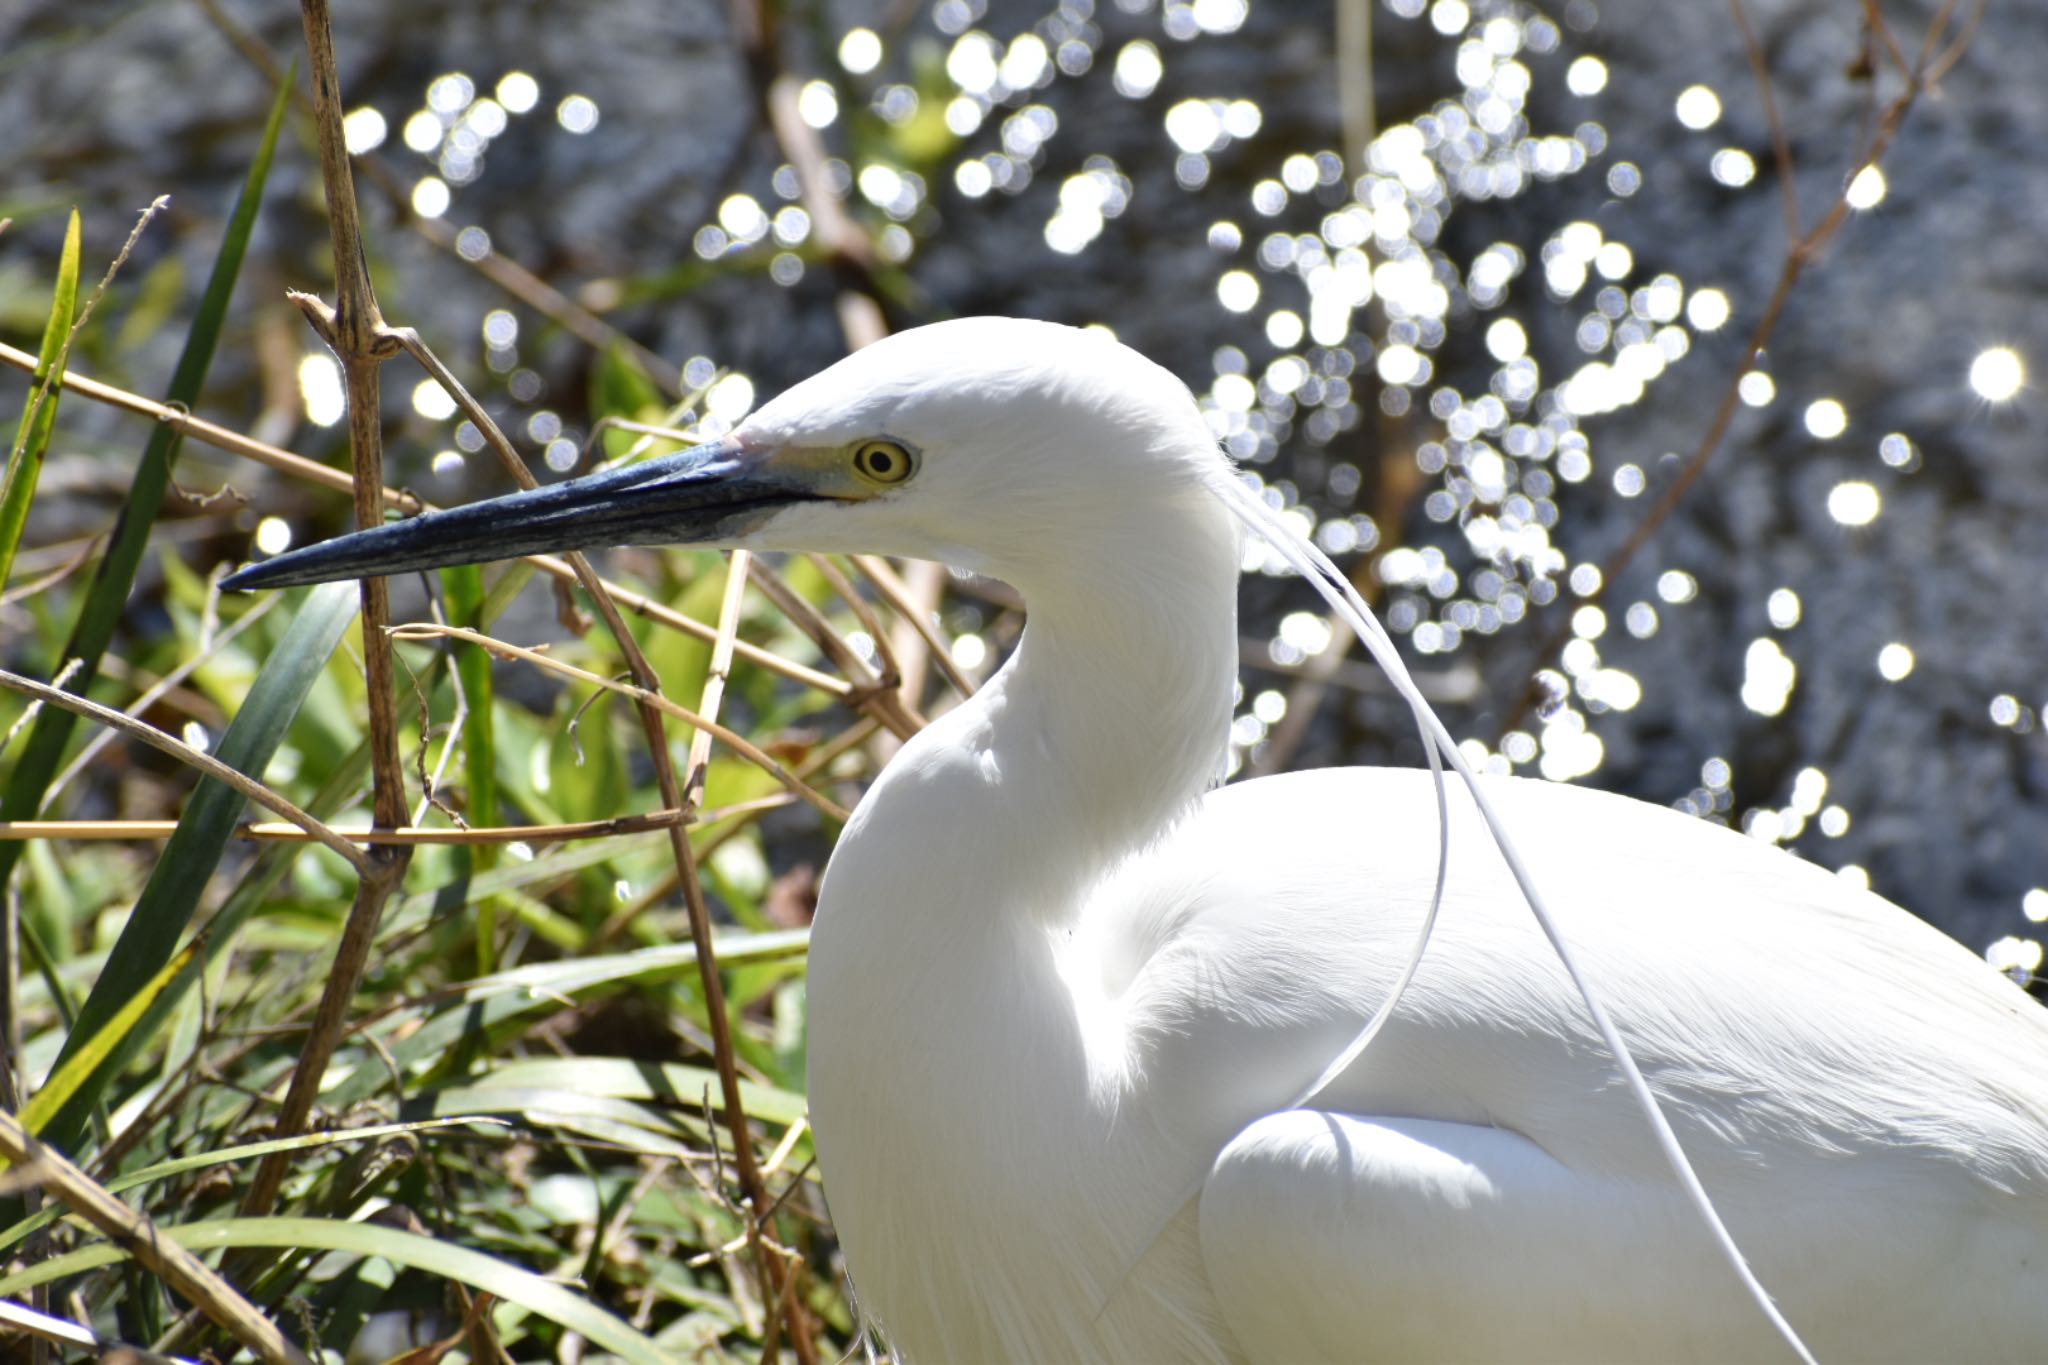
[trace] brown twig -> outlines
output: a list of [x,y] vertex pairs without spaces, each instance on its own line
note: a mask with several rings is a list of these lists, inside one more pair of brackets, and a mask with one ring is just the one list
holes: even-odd
[[132,735],[277,814],[351,863],[361,873],[368,870],[368,857],[336,832],[267,786],[145,722],[58,688],[0,669],[0,686]]
[[1978,0],[1962,29],[1944,51],[1930,62],[1923,79],[1926,86],[1935,87],[1967,50],[1988,10],[1989,0]]
[[924,726],[924,718],[905,702],[898,688],[898,680],[877,673],[815,606],[793,589],[779,573],[758,558],[750,563],[750,578],[777,609],[816,644],[830,662],[852,680],[854,690],[849,700],[878,719],[898,738],[906,738]]
[[[191,438],[274,469],[297,479],[336,491],[352,491],[350,475],[169,406],[67,370],[63,381],[66,391],[168,424]],[[848,683],[740,639],[734,646],[739,658],[791,680],[844,700],[855,690]],[[716,641],[716,628],[610,580],[601,580],[606,591],[622,606],[658,624],[710,643]],[[439,509],[408,491],[386,487],[380,492],[385,505],[411,514]],[[556,581],[574,581],[575,571],[565,558],[536,554],[523,560]],[[33,373],[36,357],[0,342],[0,363]]]
[[[394,829],[332,830],[342,841],[365,846],[383,844],[470,846],[516,843],[543,844],[647,833],[678,824],[689,826],[711,824],[738,814],[782,808],[792,803],[791,796],[773,796],[702,812],[666,809],[600,820],[551,824],[452,828],[409,826]],[[0,821],[0,840],[60,839],[71,841],[150,841],[170,838],[180,824],[175,820],[68,820]],[[281,822],[255,822],[236,827],[234,837],[254,842],[318,842],[318,836],[298,826]]]
[[59,1153],[37,1141],[12,1114],[0,1110],[0,1156],[79,1215],[148,1270],[197,1305],[216,1324],[269,1365],[308,1365],[306,1356],[232,1286],[192,1253],[167,1237],[146,1216],[130,1208]]
[[410,641],[445,638],[476,645],[499,657],[520,660],[567,678],[619,693],[638,704],[648,705],[684,723],[706,731],[773,776],[791,792],[831,818],[843,822],[849,813],[795,776],[773,758],[739,733],[650,689],[598,675],[541,652],[521,647],[467,629],[430,623],[415,623],[389,628],[393,640]]
[[[870,555],[853,555],[851,560],[873,584],[903,624],[913,632],[932,661],[962,697],[974,695],[975,687],[953,662],[948,645],[933,620],[939,593],[916,581],[918,567],[930,561],[916,561],[911,566],[912,580],[899,575],[884,558]],[[906,681],[904,690],[907,702],[919,691]],[[939,573],[942,585],[945,572],[943,566],[932,565]],[[899,666],[908,671],[910,664],[905,662]]]
[[1747,58],[1756,77],[1760,99],[1772,144],[1776,174],[1779,183],[1788,245],[1798,239],[1802,220],[1798,204],[1795,167],[1787,133],[1776,102],[1773,86],[1768,76],[1767,59],[1742,0],[1729,0],[1729,5],[1743,42]]
[[882,676],[886,678],[900,678],[900,665],[894,654],[892,643],[874,607],[832,560],[831,556],[810,551],[804,557],[850,608],[875,646]]
[[[327,0],[301,0],[302,25],[309,57],[322,175],[336,275],[336,302],[331,308],[313,294],[289,294],[341,363],[347,397],[356,527],[364,530],[382,523],[381,365],[398,351],[383,331],[381,313],[372,288],[344,132],[342,100]],[[384,904],[401,883],[411,855],[406,845],[379,845],[370,849],[328,978],[273,1129],[281,1136],[295,1136],[307,1121],[365,967]],[[408,823],[401,761],[392,646],[384,630],[389,620],[389,588],[384,578],[361,579],[363,652],[371,754],[373,827],[397,828]],[[241,1205],[244,1216],[262,1216],[273,1205],[291,1158],[284,1152],[263,1158]]]
[[1889,25],[1882,14],[1879,0],[1863,0],[1866,27],[1872,35],[1878,38],[1902,75],[1910,75],[1911,66]]
[[[800,778],[808,780],[820,772],[830,775],[831,767],[839,757],[868,743],[880,730],[880,722],[870,715],[810,752],[791,770]],[[649,887],[632,902],[620,908],[593,936],[593,942],[601,944],[612,941],[618,932],[652,907],[666,900],[679,889],[679,878],[667,877]],[[738,815],[704,841],[698,851],[700,858],[706,858],[753,822],[757,812],[741,812],[734,808]]]
[[[125,714],[139,717],[160,698],[174,689],[244,631],[263,619],[285,598],[272,596],[246,612],[204,647],[196,650],[169,673],[147,686],[135,700],[123,709]],[[113,731],[105,731],[86,743],[73,760],[51,783],[45,809],[82,773],[87,771],[107,744],[112,742]],[[119,671],[108,667],[117,656],[110,654],[103,657],[102,670],[119,679]]]

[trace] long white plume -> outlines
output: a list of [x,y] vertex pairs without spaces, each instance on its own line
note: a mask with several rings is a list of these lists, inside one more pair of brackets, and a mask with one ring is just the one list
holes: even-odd
[[[1469,765],[1413,681],[1387,633],[1351,583],[1324,554],[1274,510],[1244,481],[1234,474],[1214,481],[1217,493],[1236,516],[1311,585],[1350,626],[1408,704],[1422,734],[1436,786],[1440,822],[1446,822],[1447,806],[1441,760],[1449,763],[1463,781],[1544,934],[1566,970],[1649,1123],[1666,1160],[1723,1255],[1754,1302],[1795,1355],[1806,1365],[1817,1363],[1755,1275],[1695,1173],[1661,1107],[1557,925]],[[1414,975],[1426,947],[1443,892],[1448,853],[1447,833],[1440,841],[1437,887],[1412,955],[1392,992],[1355,1038],[1296,1101],[1297,1106],[1309,1100],[1352,1063],[1376,1035]]]

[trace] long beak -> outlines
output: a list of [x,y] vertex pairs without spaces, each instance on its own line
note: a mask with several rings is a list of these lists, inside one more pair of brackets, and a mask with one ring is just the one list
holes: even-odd
[[777,471],[769,461],[747,454],[734,442],[694,448],[627,467],[404,520],[294,550],[231,575],[222,586],[237,590],[299,586],[341,579],[387,575],[536,554],[623,545],[703,542],[738,533],[779,507],[821,496],[804,485],[799,470]]

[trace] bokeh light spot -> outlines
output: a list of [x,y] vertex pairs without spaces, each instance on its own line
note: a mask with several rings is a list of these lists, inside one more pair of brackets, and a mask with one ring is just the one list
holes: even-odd
[[2024,366],[2017,352],[2010,347],[1999,346],[1984,349],[1973,359],[1969,372],[1969,384],[1982,398],[1995,402],[2009,401],[2016,396],[2024,383]]

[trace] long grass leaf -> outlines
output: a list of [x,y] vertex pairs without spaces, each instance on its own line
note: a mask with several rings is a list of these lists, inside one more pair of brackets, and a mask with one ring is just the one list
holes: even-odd
[[[576,1056],[520,1058],[498,1064],[472,1083],[471,1093],[480,1095],[494,1089],[531,1089],[558,1094],[570,1092],[626,1100],[678,1104],[694,1109],[702,1107],[707,1090],[715,1103],[721,1102],[716,1071],[678,1063],[659,1063],[618,1057]],[[807,1107],[804,1097],[784,1089],[742,1078],[739,1087],[748,1117],[767,1123],[790,1124],[802,1118]]]
[[[286,1217],[254,1219],[226,1219],[175,1226],[157,1225],[161,1234],[194,1252],[245,1247],[319,1251],[373,1257],[456,1281],[556,1323],[633,1365],[671,1365],[672,1355],[610,1313],[546,1278],[482,1253],[431,1238],[372,1223]],[[9,1295],[122,1260],[126,1254],[117,1246],[99,1244],[39,1263],[0,1280],[0,1295]]]
[[[247,798],[219,783],[207,779],[198,784],[108,958],[59,1055],[59,1070],[95,1038],[172,958],[244,810]],[[298,606],[292,623],[257,678],[219,744],[217,757],[246,774],[260,777],[357,610],[358,589],[344,581],[312,589]],[[102,1060],[51,1120],[44,1137],[62,1149],[74,1143],[90,1107],[120,1066],[150,1039],[148,1034],[134,1030],[113,1039]]]
[[37,368],[0,489],[0,590],[5,588],[36,488],[55,421],[63,371],[62,358],[66,352],[77,301],[80,266],[82,223],[76,208],[71,213],[59,265],[57,282],[39,353]]
[[89,1037],[74,1031],[72,1037],[84,1037],[84,1041],[56,1066],[45,1085],[33,1095],[20,1114],[21,1121],[30,1133],[41,1134],[53,1117],[82,1092],[97,1069],[104,1067],[133,1031],[137,1021],[154,1005],[174,978],[199,956],[203,946],[195,940],[169,959],[143,987],[121,1002],[113,1015]]
[[[509,1126],[504,1120],[489,1115],[460,1115],[421,1121],[383,1124],[360,1128],[323,1131],[212,1150],[163,1161],[106,1181],[106,1190],[116,1194],[200,1169],[255,1160],[274,1152],[301,1151],[454,1127]],[[65,1215],[67,1209],[61,1204],[50,1204],[40,1212],[0,1231],[1,1252]]]
[[[449,1055],[469,1037],[480,1036],[521,1015],[540,1010],[557,1010],[571,994],[605,985],[618,989],[695,972],[694,945],[680,944],[630,953],[533,964],[466,985],[457,1001],[423,1019],[409,1013],[397,1017],[406,1031],[386,1044],[391,1060],[403,1071]],[[798,930],[763,934],[721,936],[716,947],[722,967],[800,956],[808,944],[808,931]],[[391,1073],[380,1057],[322,1091],[323,1103],[338,1111],[365,1099],[391,1083]]]
[[[50,667],[53,674],[75,658],[81,662],[66,686],[82,696],[91,685],[123,611],[181,445],[182,431],[165,423],[155,428],[141,458],[106,555],[100,562],[62,652]],[[256,157],[246,176],[206,290],[186,340],[165,401],[188,407],[196,404],[225,322],[228,305],[254,226],[293,83],[291,76],[279,85]],[[75,726],[75,714],[50,706],[38,715],[0,798],[0,818],[31,819],[37,814]],[[20,855],[20,842],[0,843],[0,890],[4,888]]]

